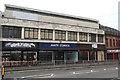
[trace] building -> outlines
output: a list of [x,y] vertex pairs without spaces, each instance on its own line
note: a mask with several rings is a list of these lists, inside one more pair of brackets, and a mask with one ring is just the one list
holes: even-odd
[[104,58],[105,46],[105,35],[104,30],[99,29],[99,21],[94,19],[87,18],[75,16],[64,14],[34,9],[22,7],[6,4],[5,7],[5,12],[0,13],[0,25],[2,33],[2,53],[4,54],[1,56],[9,61],[30,61],[37,60],[37,61],[41,60],[45,61],[64,60],[62,61],[70,60],[78,62],[78,60],[94,60],[103,61],[105,57]]
[[106,58],[108,60],[114,60],[112,61],[117,60],[119,59],[120,47],[120,31],[106,26],[101,25],[100,28],[101,29],[105,31],[105,35],[106,45],[106,49],[107,53]]

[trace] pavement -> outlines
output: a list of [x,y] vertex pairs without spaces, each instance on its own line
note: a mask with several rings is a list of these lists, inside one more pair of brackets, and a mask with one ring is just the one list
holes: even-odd
[[105,80],[103,79],[108,80],[117,80],[118,76],[118,66],[116,65],[103,65],[101,66],[82,67],[78,67],[64,68],[57,68],[51,69],[35,70],[20,71],[8,72],[6,73],[4,78],[6,79],[4,80],[10,80],[7,78],[13,78],[17,80],[17,78],[21,78],[18,80],[28,80],[26,79],[31,80],[29,79],[34,80],[49,79],[49,80],[52,79],[52,80],[55,79],[63,78],[68,79],[69,77],[69,80],[71,79],[75,79],[77,80],[77,79],[81,80],[85,80],[85,79],[89,80],[93,79],[91,80],[97,80],[95,79],[100,80],[98,79],[102,80],[100,79]]

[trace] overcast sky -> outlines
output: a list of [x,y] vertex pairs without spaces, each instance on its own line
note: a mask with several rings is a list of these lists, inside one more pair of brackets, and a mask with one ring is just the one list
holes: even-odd
[[100,24],[111,27],[117,29],[118,29],[118,3],[120,0],[0,0],[0,11],[4,12],[4,4],[8,4],[15,5],[19,6],[32,8],[37,9],[50,11],[55,12],[67,14],[78,16],[91,18],[99,20]]

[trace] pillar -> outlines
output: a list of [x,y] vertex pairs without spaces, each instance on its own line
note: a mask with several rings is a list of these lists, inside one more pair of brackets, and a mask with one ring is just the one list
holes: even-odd
[[56,52],[52,51],[52,62],[54,62],[55,58],[55,53]]
[[87,42],[89,42],[89,32],[87,35]]
[[89,60],[90,50],[89,52],[88,50],[88,62]]
[[68,31],[66,31],[66,41],[68,41]]
[[25,52],[21,51],[21,61],[25,60],[24,59],[24,53]]
[[24,34],[25,30],[24,32],[24,27],[22,27],[22,29],[21,38],[24,39]]
[[79,41],[79,32],[77,32],[77,41]]
[[41,31],[42,30],[38,29],[38,39],[41,39]]
[[98,42],[98,34],[96,34],[96,42]]
[[114,60],[114,52],[113,54],[113,62]]
[[41,60],[39,58],[39,54],[40,56],[39,50],[37,50],[37,61]]
[[53,40],[55,40],[55,30],[53,30]]

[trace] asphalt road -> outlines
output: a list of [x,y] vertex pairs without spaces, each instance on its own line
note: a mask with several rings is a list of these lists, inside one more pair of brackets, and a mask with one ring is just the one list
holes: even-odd
[[14,72],[10,73],[12,72],[8,72],[5,74],[5,78],[23,78],[21,79],[28,78],[117,78],[118,76],[118,66],[100,66],[98,67],[82,68],[76,67],[78,68],[66,68],[60,69],[62,68],[55,69],[51,69],[39,70],[23,71]]

